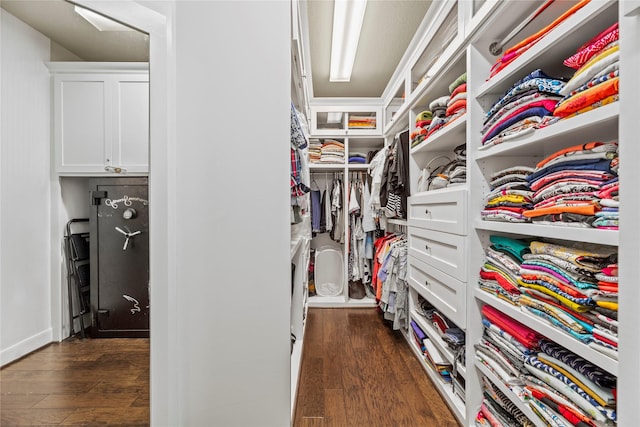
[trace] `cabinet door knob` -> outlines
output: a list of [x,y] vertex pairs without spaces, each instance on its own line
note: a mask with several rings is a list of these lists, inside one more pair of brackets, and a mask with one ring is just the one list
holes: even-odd
[[117,173],[121,173],[126,171],[127,170],[120,167],[109,166],[105,166],[104,169],[105,171]]

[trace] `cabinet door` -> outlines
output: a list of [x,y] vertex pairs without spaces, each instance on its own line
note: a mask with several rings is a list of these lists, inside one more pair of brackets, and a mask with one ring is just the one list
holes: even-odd
[[54,78],[54,96],[55,102],[54,113],[56,168],[56,172],[61,173],[96,172],[104,172],[104,167],[111,154],[108,146],[110,127],[107,107],[109,91],[107,82],[99,76],[75,75],[61,75]]
[[139,75],[131,75],[127,76],[119,76],[114,83],[114,131],[112,149],[113,157],[111,166],[120,167],[128,173],[148,172],[149,160],[149,85],[147,76]]

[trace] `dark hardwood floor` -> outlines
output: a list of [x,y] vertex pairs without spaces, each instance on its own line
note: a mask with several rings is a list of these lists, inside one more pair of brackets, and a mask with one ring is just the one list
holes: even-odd
[[458,427],[457,420],[432,384],[401,333],[394,332],[375,309],[315,309],[309,309],[304,341],[303,357],[294,422],[294,427],[329,427],[356,426],[379,427]]
[[51,344],[0,369],[0,426],[5,427],[13,426],[106,425],[149,426],[149,339],[71,339],[60,343]]
[[[304,350],[294,423],[295,427],[319,426],[324,427],[362,426],[373,427],[458,427],[457,422],[447,406],[434,388],[403,337],[388,326],[374,309],[309,309]],[[51,344],[5,367],[0,370],[0,425],[4,427],[15,426],[106,425],[149,426],[149,339],[73,339],[61,343]]]

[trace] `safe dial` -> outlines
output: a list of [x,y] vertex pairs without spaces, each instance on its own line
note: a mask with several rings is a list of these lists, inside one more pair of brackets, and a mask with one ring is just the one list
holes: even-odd
[[122,215],[123,219],[128,220],[137,217],[137,211],[133,208],[129,208],[125,209]]

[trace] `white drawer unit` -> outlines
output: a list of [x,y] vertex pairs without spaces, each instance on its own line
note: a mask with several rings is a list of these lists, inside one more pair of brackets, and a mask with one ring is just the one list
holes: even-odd
[[465,256],[466,240],[464,236],[439,232],[438,231],[409,227],[409,254],[414,257],[424,262],[461,281],[466,282],[466,261]]
[[466,235],[467,232],[466,209],[467,192],[466,187],[454,187],[420,194],[408,198],[408,219],[409,225],[417,227],[462,235]]
[[443,314],[462,329],[466,329],[466,284],[438,270],[414,257],[409,256],[409,284],[413,288],[426,299]]

